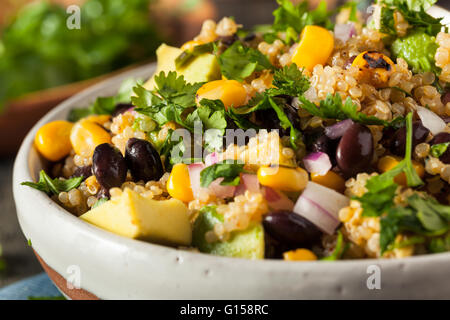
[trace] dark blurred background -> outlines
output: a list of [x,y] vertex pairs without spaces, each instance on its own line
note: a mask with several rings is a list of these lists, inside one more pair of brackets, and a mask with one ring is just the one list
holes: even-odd
[[[50,1],[0,0],[0,212],[0,287],[25,277],[42,271],[18,226],[11,188],[14,156],[24,136],[36,121],[57,104],[94,83],[138,65],[154,61],[154,52],[161,42],[179,46],[199,33],[203,21],[209,18],[217,20],[223,16],[232,16],[238,22],[248,28],[254,25],[272,22],[272,11],[277,7],[276,0],[54,0]],[[71,13],[65,11],[72,4],[80,7],[81,29],[69,30],[66,25],[67,18]],[[437,4],[450,10],[450,0],[439,0]],[[346,0],[327,0],[330,9]],[[319,0],[310,0],[311,8],[318,4]],[[367,6],[371,0],[365,0]]]

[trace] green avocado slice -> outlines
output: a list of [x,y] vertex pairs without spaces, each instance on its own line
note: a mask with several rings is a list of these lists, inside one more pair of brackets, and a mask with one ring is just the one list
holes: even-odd
[[252,222],[246,230],[232,232],[228,241],[219,241],[212,243],[207,242],[205,238],[206,232],[212,230],[215,224],[223,222],[223,217],[217,213],[214,206],[209,206],[202,209],[194,224],[193,231],[193,246],[198,248],[202,252],[216,255],[252,259],[264,259],[264,231],[261,223]]

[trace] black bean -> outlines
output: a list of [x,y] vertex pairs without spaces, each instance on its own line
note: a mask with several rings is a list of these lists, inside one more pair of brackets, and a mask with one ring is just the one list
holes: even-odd
[[445,105],[449,102],[450,102],[450,92],[447,92],[443,94],[441,98],[442,103]]
[[162,163],[159,155],[155,148],[151,144],[151,143],[145,140],[134,138],[128,140],[126,148],[125,157],[126,162],[134,179],[137,181],[144,180],[142,181],[158,180],[161,178],[164,172]]
[[[265,109],[263,110],[258,110],[254,112],[254,122],[262,127],[266,129],[275,129],[280,130],[280,136],[290,135],[290,128],[285,129],[281,126],[280,121],[275,110],[271,109]],[[300,119],[298,115],[297,110],[292,106],[286,103],[283,110],[286,115],[295,128],[300,129]]]
[[326,153],[329,157],[333,165],[337,164],[336,163],[336,151],[339,141],[340,140],[333,140],[328,137],[324,134],[323,135],[317,138],[313,143],[310,149],[314,152],[321,152]]
[[112,112],[112,117],[115,117],[127,111],[131,108],[133,108],[133,105],[130,103],[120,103],[116,105],[113,114]]
[[103,143],[105,144],[98,145],[94,151],[93,158],[92,172],[93,172],[97,180],[101,186],[108,190],[114,187],[120,187],[126,178],[127,172],[127,166],[124,158],[119,150],[108,143]]
[[310,245],[319,240],[322,233],[317,227],[308,220],[293,212],[283,210],[281,211],[277,211],[269,214],[264,217],[263,224],[265,230],[269,235],[282,244],[290,246],[296,246],[298,247]]
[[370,130],[366,126],[356,123],[354,123],[342,137],[338,145],[336,152],[336,158],[338,166],[345,175],[349,177],[368,169],[372,160],[373,154],[373,138]]
[[[450,142],[450,133],[444,132],[442,132],[438,134],[430,141],[430,145],[440,144]],[[446,150],[439,158],[442,162],[446,164],[450,164],[450,145]]]
[[73,177],[79,177],[83,176],[84,178],[85,179],[92,175],[92,166],[90,165],[88,166],[76,167],[72,176]]
[[[406,128],[402,127],[397,130],[394,134],[391,140],[390,147],[390,151],[394,154],[400,156],[404,156],[405,152],[406,144]],[[420,121],[413,122],[412,150],[419,144],[425,141],[429,133],[428,129],[424,127]]]
[[253,41],[256,37],[256,34],[252,32],[248,33],[244,38],[243,41],[245,42],[249,42]]

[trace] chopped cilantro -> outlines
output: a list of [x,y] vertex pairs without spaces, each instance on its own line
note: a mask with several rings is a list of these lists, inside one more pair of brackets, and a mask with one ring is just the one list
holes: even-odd
[[310,85],[308,78],[303,75],[302,70],[300,70],[294,62],[289,66],[285,66],[285,67],[274,72],[274,78],[272,83],[275,88],[269,88],[267,91],[268,94],[272,96],[282,95],[286,95],[295,97],[300,95],[307,91]]
[[44,192],[48,194],[52,194],[56,195],[62,192],[67,192],[79,186],[84,178],[85,177],[77,177],[65,180],[61,180],[57,178],[56,179],[52,179],[46,174],[44,170],[40,170],[40,175],[39,182],[36,183],[32,182],[23,182],[20,184],[31,187]]
[[450,251],[450,233],[448,233],[448,234],[442,237],[436,237],[432,238],[429,244],[428,248],[430,252],[435,253],[440,253],[448,251]]
[[399,174],[403,172],[406,174],[407,180],[409,186],[418,186],[424,184],[413,167],[411,159],[412,145],[412,113],[409,113],[406,118],[406,128],[407,132],[405,158],[396,166],[392,169],[380,175],[371,178],[367,181],[365,186],[368,191],[361,197],[354,198],[362,203],[363,215],[368,216],[379,216],[393,206],[393,199],[398,185],[394,182],[394,178]]
[[342,99],[339,93],[333,95],[329,93],[325,100],[320,101],[319,107],[317,106],[303,96],[298,96],[299,100],[303,103],[301,107],[303,108],[313,115],[327,119],[335,119],[339,120],[352,119],[353,121],[368,125],[372,125],[395,126],[402,121],[402,118],[397,118],[390,122],[377,118],[373,116],[369,116],[361,112],[357,112],[358,108],[348,96],[343,105]]
[[341,231],[337,231],[337,238],[335,247],[332,253],[328,256],[322,258],[321,261],[332,261],[339,260],[348,248],[349,247],[349,243],[345,243],[343,235]]
[[232,45],[221,54],[219,55],[218,60],[222,74],[228,79],[242,81],[249,76],[255,71],[261,71],[267,69],[274,69],[274,68],[266,56],[259,51],[259,50],[244,46],[243,42],[235,41]]
[[395,27],[393,17],[394,10],[399,11],[410,26],[410,29],[416,31],[420,30],[431,36],[435,36],[444,27],[442,24],[442,18],[435,18],[425,12],[436,1],[434,0],[421,1],[407,0],[383,0],[378,2],[387,6],[382,8],[380,26],[382,32],[391,35],[396,35]]
[[99,199],[98,199],[94,205],[93,205],[91,209],[93,209],[100,206],[108,201],[108,198],[104,197],[103,197]]
[[240,180],[240,173],[244,172],[243,164],[233,163],[217,163],[203,169],[200,174],[200,181],[201,187],[207,187],[215,180],[219,178],[224,178],[220,185],[226,185],[235,186],[239,184]]
[[438,158],[444,154],[447,150],[450,144],[450,142],[448,142],[444,143],[436,144],[430,147],[430,153],[433,157]]

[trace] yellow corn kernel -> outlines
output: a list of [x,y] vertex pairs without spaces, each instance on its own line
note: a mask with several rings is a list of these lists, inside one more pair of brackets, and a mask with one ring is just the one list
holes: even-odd
[[96,147],[97,146],[104,143],[111,143],[111,137],[109,133],[101,126],[97,123],[84,119],[83,119],[74,124],[70,134],[70,140],[73,148],[76,154],[85,157],[91,157],[93,154]]
[[182,163],[180,163],[173,166],[172,171],[167,182],[167,189],[169,194],[173,197],[184,202],[188,202],[194,200],[193,193],[191,187],[189,173],[187,165]]
[[[392,156],[385,156],[378,160],[378,167],[379,171],[383,173],[388,171],[394,168],[401,160],[400,158]],[[418,175],[419,175],[422,179],[425,173],[425,170],[422,164],[414,160],[413,159],[412,163],[415,170]],[[401,172],[403,173],[398,174],[394,179],[394,182],[398,184],[403,186],[407,186],[407,181],[405,173]]]
[[197,40],[192,40],[185,43],[181,46],[181,49],[182,51],[191,50],[196,46],[203,44],[203,42]]
[[334,172],[330,170],[324,175],[320,175],[317,173],[311,173],[311,181],[315,182],[324,186],[335,190],[335,191],[343,193],[345,189],[345,181],[341,176]]
[[70,133],[73,126],[71,122],[61,120],[57,120],[46,124],[39,129],[36,134],[34,142],[36,147],[41,154],[47,159],[51,161],[59,161],[70,153],[72,146],[70,140]]
[[196,96],[196,100],[198,104],[204,98],[212,100],[221,100],[227,110],[230,107],[238,107],[244,105],[246,101],[247,97],[247,92],[242,84],[235,80],[215,80],[205,84],[197,91]]
[[323,65],[326,63],[332,52],[334,47],[334,37],[326,28],[310,25],[304,28],[301,34],[299,43],[292,57],[292,62],[296,64],[300,68],[304,68],[310,71],[312,71],[315,65],[319,64]]
[[381,53],[374,51],[364,51],[357,56],[352,63],[352,66],[359,68],[359,77],[361,81],[370,83],[376,87],[380,87],[385,86],[389,79],[389,77],[395,70],[395,65],[391,59],[385,55]]
[[303,169],[298,167],[296,168],[291,168],[275,166],[263,166],[258,169],[257,174],[258,179],[261,185],[270,187],[278,190],[287,191],[300,191],[304,189],[308,181],[308,173]]
[[100,185],[97,180],[95,176],[96,175],[92,175],[86,179],[85,182],[87,189],[91,194],[96,194],[100,189]]
[[284,260],[291,261],[313,261],[317,260],[317,256],[311,251],[307,249],[301,249],[298,249],[286,252],[283,253]]
[[102,125],[111,120],[111,116],[109,115],[92,115],[85,118],[85,119],[92,122],[96,123],[100,125]]

